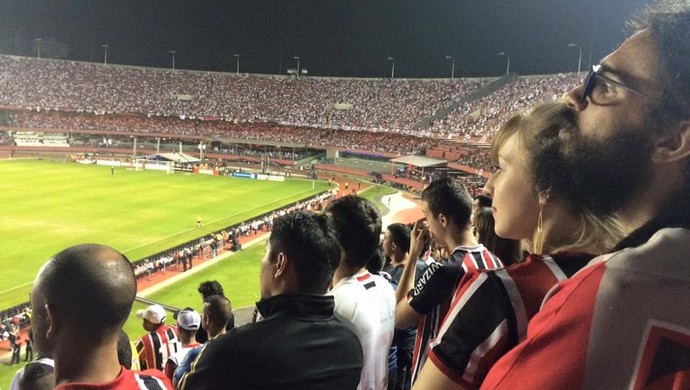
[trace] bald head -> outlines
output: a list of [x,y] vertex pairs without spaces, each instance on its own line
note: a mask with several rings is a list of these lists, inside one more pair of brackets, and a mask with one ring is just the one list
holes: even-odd
[[37,277],[32,295],[37,295],[36,299],[41,300],[52,309],[63,323],[77,326],[88,333],[102,334],[112,329],[119,329],[129,315],[136,292],[136,280],[129,261],[122,254],[110,247],[92,244],[73,246],[57,254],[44,265]]

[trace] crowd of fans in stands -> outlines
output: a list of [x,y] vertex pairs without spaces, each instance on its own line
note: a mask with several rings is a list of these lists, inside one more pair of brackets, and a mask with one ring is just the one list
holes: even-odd
[[487,142],[500,124],[513,114],[540,102],[557,100],[565,93],[581,81],[581,76],[574,74],[559,74],[550,76],[535,76],[521,77],[516,81],[508,84],[502,88],[482,98],[465,103],[445,117],[434,122],[431,127],[432,133],[462,137],[468,139],[479,139],[483,142]]
[[0,82],[4,85],[0,95],[0,104],[26,108],[69,110],[97,113],[141,113],[146,115],[197,118],[217,118],[235,122],[276,122],[299,126],[409,132],[419,120],[432,114],[482,86],[485,81],[449,80],[436,81],[416,80],[295,78],[272,76],[239,76],[228,74],[128,67],[42,59],[0,56]]

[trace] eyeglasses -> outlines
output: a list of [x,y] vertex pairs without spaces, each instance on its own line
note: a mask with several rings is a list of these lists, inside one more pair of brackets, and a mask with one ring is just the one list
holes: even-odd
[[[648,99],[657,100],[657,99],[636,90],[622,83],[612,79],[602,74],[605,70],[604,66],[600,64],[594,65],[585,78],[583,85],[583,91],[579,102],[584,103],[588,97],[595,103],[604,104],[612,102],[616,97],[614,85]],[[597,84],[597,79],[603,80],[604,83]]]

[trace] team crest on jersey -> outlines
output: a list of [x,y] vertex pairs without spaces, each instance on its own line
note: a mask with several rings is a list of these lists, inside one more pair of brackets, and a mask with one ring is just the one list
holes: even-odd
[[687,385],[690,378],[690,329],[683,328],[672,324],[652,320],[648,324],[638,355],[634,377],[630,389],[651,389],[674,388],[683,384]]

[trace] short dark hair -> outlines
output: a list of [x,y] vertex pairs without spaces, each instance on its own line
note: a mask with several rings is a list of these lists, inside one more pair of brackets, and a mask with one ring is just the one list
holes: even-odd
[[225,328],[228,323],[232,320],[234,323],[234,316],[232,312],[232,306],[230,300],[226,297],[222,295],[211,295],[205,299],[203,312],[209,316],[213,326],[219,329]]
[[371,258],[379,243],[382,227],[381,219],[377,210],[369,201],[358,196],[343,196],[327,205],[326,211],[332,218],[338,240],[345,254],[345,261],[348,265],[359,268],[365,267]]
[[272,262],[276,262],[278,253],[285,253],[294,267],[296,272],[299,292],[310,294],[325,294],[340,260],[340,250],[329,216],[305,211],[298,211],[275,219],[269,242],[270,248],[269,257]]
[[224,290],[221,284],[215,280],[210,281],[205,281],[200,284],[198,288],[198,291],[202,296],[205,301],[209,296],[216,295],[220,295],[224,296]]
[[367,264],[366,267],[369,272],[373,274],[380,274],[384,266],[386,259],[382,246],[378,246],[374,253]]
[[469,225],[472,211],[472,199],[466,188],[461,184],[454,181],[448,177],[433,180],[424,190],[421,195],[421,199],[426,202],[430,212],[437,216],[442,213],[459,228],[463,228]]
[[387,231],[389,232],[391,241],[397,245],[404,252],[409,252],[410,242],[410,238],[411,230],[408,226],[401,223],[394,223],[387,226]]
[[84,244],[68,248],[57,254],[47,263],[37,279],[40,290],[45,297],[47,303],[58,308],[65,317],[77,320],[87,330],[84,337],[100,339],[104,334],[110,334],[114,329],[120,330],[130,313],[137,289],[135,277],[130,263],[126,257],[114,249],[106,246],[94,244]]
[[54,385],[54,367],[45,363],[37,362],[33,362],[26,365],[19,381],[19,389],[34,390],[52,389]]

